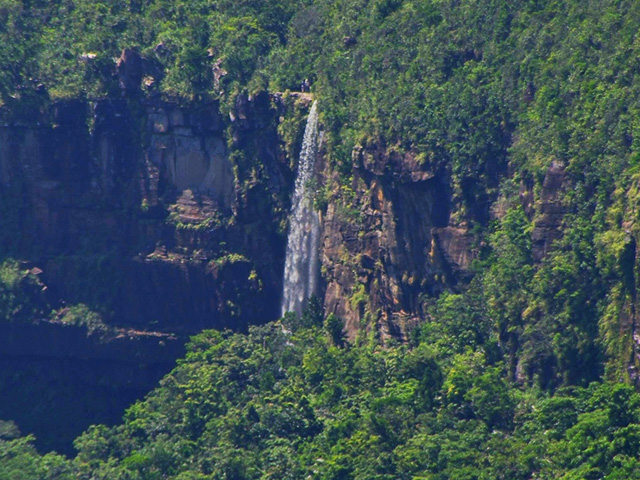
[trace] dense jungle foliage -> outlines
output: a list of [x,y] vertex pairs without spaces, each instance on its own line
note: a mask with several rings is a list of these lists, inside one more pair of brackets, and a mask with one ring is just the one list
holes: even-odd
[[[248,336],[211,332],[194,337],[188,355],[147,399],[129,408],[121,427],[94,427],[76,440],[77,457],[71,460],[52,454],[42,456],[8,424],[0,424],[0,478],[114,478],[239,479],[243,478],[406,479],[640,479],[640,398],[634,389],[637,363],[635,332],[638,275],[636,263],[640,161],[640,3],[629,0],[271,0],[113,0],[0,0],[0,102],[17,117],[59,98],[96,98],[121,94],[114,65],[123,48],[137,47],[159,72],[139,92],[186,102],[218,97],[230,109],[238,92],[298,90],[301,79],[308,78],[321,106],[329,162],[347,191],[354,146],[415,154],[425,170],[447,172],[459,212],[477,230],[479,254],[469,286],[426,302],[430,320],[413,331],[407,345],[381,345],[374,335],[364,334],[352,345],[342,339],[340,318],[323,318],[312,308],[304,317],[253,329]],[[523,190],[538,198],[546,171],[555,162],[564,168],[562,235],[542,259],[534,255],[532,233],[537,213],[519,200]],[[30,308],[11,265],[4,265],[0,285],[0,311],[30,312]],[[483,206],[494,200],[505,213],[492,221]]]
[[523,391],[512,387],[504,378],[504,364],[495,360],[486,348],[473,341],[461,342],[454,328],[444,325],[422,329],[412,347],[383,348],[366,336],[347,346],[328,320],[322,327],[318,308],[308,310],[301,320],[286,316],[283,322],[252,328],[249,335],[206,332],[193,338],[186,357],[145,400],[130,407],[120,427],[93,426],[74,442],[79,454],[72,461],[53,453],[39,457],[27,438],[0,441],[0,478],[15,479],[302,479],[560,479],[640,479],[640,395],[630,386],[620,383],[594,383],[585,387],[565,387],[550,395],[535,389]]

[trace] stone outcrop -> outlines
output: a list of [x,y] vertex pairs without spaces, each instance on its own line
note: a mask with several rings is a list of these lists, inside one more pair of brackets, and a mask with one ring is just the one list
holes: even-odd
[[565,174],[564,166],[559,161],[553,161],[547,171],[543,181],[539,199],[536,206],[537,215],[534,221],[534,228],[532,234],[532,243],[534,260],[539,261],[548,253],[554,241],[561,237],[562,233],[561,229],[563,220],[567,210],[566,206],[562,203],[562,196],[564,192]]
[[404,155],[360,149],[354,150],[354,166],[352,188],[354,194],[351,200],[339,199],[329,204],[324,221],[323,269],[326,284],[325,305],[326,313],[333,313],[344,319],[347,332],[352,339],[362,328],[378,328],[383,338],[403,338],[409,326],[424,318],[423,303],[425,297],[434,297],[445,289],[454,286],[463,278],[473,256],[470,237],[464,223],[450,222],[451,196],[444,172],[425,171],[410,152]]
[[117,423],[125,408],[148,392],[182,354],[187,335],[209,327],[245,330],[249,324],[274,320],[279,314],[285,243],[284,223],[292,175],[290,161],[280,143],[276,126],[285,106],[268,95],[241,96],[231,116],[223,115],[217,102],[185,107],[138,95],[141,77],[148,67],[135,51],[125,51],[117,67],[124,96],[95,102],[61,101],[42,112],[18,118],[0,110],[0,252],[18,259],[38,277],[35,286],[33,311],[45,318],[53,310],[82,302],[101,314],[111,334],[104,336],[90,334],[83,328],[61,325],[33,317],[34,324],[3,318],[0,329],[0,418],[13,418],[24,433],[36,433],[39,447],[71,453],[71,441],[92,423]]
[[[149,325],[169,331],[193,332],[205,327],[245,328],[248,323],[277,317],[285,239],[285,224],[295,161],[283,154],[277,128],[286,105],[285,96],[262,93],[256,96],[239,95],[228,117],[222,115],[217,103],[186,107],[158,101],[103,100],[91,106],[79,101],[54,104],[50,121],[0,127],[0,195],[20,199],[14,223],[20,238],[33,239],[17,251],[40,252],[35,262],[53,291],[69,301],[109,306],[112,323],[140,328]],[[371,146],[355,148],[353,155],[352,199],[335,192],[323,214],[324,242],[322,257],[326,312],[342,316],[352,337],[363,326],[380,329],[384,336],[403,337],[407,325],[425,318],[424,302],[468,279],[477,241],[470,226],[501,215],[501,203],[485,195],[482,201],[464,205],[464,185],[454,187],[446,165],[426,162],[411,151]],[[555,161],[549,168],[537,199],[528,187],[521,192],[521,202],[534,222],[534,259],[541,260],[560,233],[564,210],[561,201],[564,178],[563,167]],[[140,60],[135,52],[124,52],[122,72]],[[299,105],[311,103],[309,94],[289,95]],[[328,183],[333,173],[321,163],[319,167]],[[80,286],[89,280],[92,292],[82,293]],[[501,172],[492,172],[497,183]]]
[[[118,67],[123,97],[93,102],[65,101],[20,122],[0,114],[0,241],[3,251],[28,262],[47,289],[47,302],[60,306],[83,303],[98,311],[112,328],[137,332],[154,331],[186,336],[206,328],[246,329],[248,325],[276,319],[279,312],[286,239],[286,224],[297,156],[304,115],[312,101],[310,94],[238,96],[229,115],[223,115],[217,102],[185,107],[139,95],[140,82],[150,66],[134,51],[124,52]],[[351,339],[363,330],[379,332],[383,340],[404,339],[411,326],[427,318],[427,308],[443,290],[456,290],[471,277],[470,268],[479,247],[472,226],[502,216],[512,200],[493,198],[503,171],[495,164],[484,173],[494,185],[493,193],[472,178],[463,178],[455,186],[447,164],[427,161],[410,151],[371,145],[354,149],[350,183],[346,185],[326,163],[321,150],[317,165],[321,184],[332,186],[323,208],[322,285],[325,313],[340,316]],[[33,328],[51,331],[56,342],[38,356],[20,340],[12,348],[0,346],[0,358],[15,369],[22,358],[27,366],[53,357],[56,362],[72,362],[53,346],[73,343],[73,361],[83,358],[87,366],[129,358],[127,349],[155,342],[156,353],[160,340],[112,338],[104,344],[78,339],[75,333],[42,324]],[[533,238],[535,260],[543,258],[560,235],[563,218],[564,168],[554,161],[547,172],[537,198],[532,185],[523,183],[519,200],[534,223]],[[294,105],[300,121],[282,121]]]
[[123,95],[132,96],[140,95],[142,86],[148,89],[152,88],[163,78],[163,71],[162,67],[158,62],[142,56],[137,48],[125,48],[116,63],[116,71],[118,79],[118,84],[122,91]]
[[[566,188],[565,169],[560,162],[551,162],[536,196],[533,181],[522,181],[519,198],[495,198],[500,179],[509,174],[498,163],[486,167],[488,177],[484,180],[494,187],[479,191],[472,178],[462,178],[457,188],[446,165],[421,160],[410,150],[402,153],[396,149],[371,146],[367,148],[356,147],[353,153],[352,183],[346,189],[351,191],[351,196],[336,191],[330,201],[324,219],[323,272],[326,288],[324,297],[326,313],[332,313],[344,319],[346,332],[353,339],[362,329],[377,329],[383,338],[403,338],[412,325],[427,319],[425,308],[444,290],[455,291],[471,279],[471,265],[483,244],[470,226],[477,224],[486,227],[491,219],[501,219],[507,209],[520,203],[533,223],[532,240],[534,261],[539,262],[551,251],[553,242],[561,237],[564,218],[567,212],[563,199]],[[469,201],[469,188],[477,194]]]
[[226,125],[218,110],[217,104],[212,104],[207,108],[193,113],[177,107],[151,107],[148,111],[148,131],[150,139],[146,154],[151,165],[159,169],[165,182],[175,187],[178,191],[191,190],[208,194],[223,209],[229,211],[233,203],[234,181],[232,166],[229,160],[224,132]]

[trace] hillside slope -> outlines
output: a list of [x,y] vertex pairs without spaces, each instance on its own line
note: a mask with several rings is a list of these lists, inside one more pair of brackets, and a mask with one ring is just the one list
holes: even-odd
[[[264,457],[249,458],[242,470],[219,471],[198,461],[224,445],[298,459],[292,471],[325,478],[455,478],[633,478],[636,418],[613,410],[620,394],[633,409],[638,378],[638,171],[639,45],[640,7],[633,1],[472,0],[388,0],[246,1],[0,2],[0,161],[0,247],[10,275],[3,277],[0,308],[9,322],[64,318],[66,305],[85,304],[108,325],[191,334],[208,327],[242,329],[276,319],[282,279],[286,219],[303,122],[311,97],[318,99],[323,135],[313,199],[323,221],[322,291],[305,320],[284,320],[337,355],[334,366],[346,369],[353,348],[354,363],[404,358],[378,386],[314,390],[323,377],[304,370],[304,352],[287,364],[287,349],[263,354],[281,368],[252,391],[226,392],[219,412],[190,387],[178,395],[169,384],[185,385],[188,360],[148,400],[130,411],[125,426],[86,435],[113,437],[115,443],[92,464],[95,444],[79,443],[81,469],[122,468],[142,472],[149,461],[161,473],[161,458],[130,458],[140,450],[158,448],[167,435],[188,439],[172,475],[194,470],[206,478],[258,478],[271,473]],[[519,450],[514,442],[535,443],[550,457],[550,472],[527,456],[508,476],[462,454],[478,471],[447,473],[452,447],[427,466],[416,460],[460,422],[483,431],[468,450],[494,444],[489,431],[502,432],[493,451]],[[273,393],[278,410],[290,400],[280,389],[295,387],[313,399],[296,407],[309,440],[292,439],[286,425],[248,439],[234,436],[242,429],[266,420],[260,407]],[[184,398],[188,433],[175,418],[157,431],[144,418]],[[253,337],[229,337],[216,346],[247,342],[246,354],[221,358],[221,369],[252,369]],[[438,378],[424,380],[422,366],[409,373],[398,365],[427,348]],[[546,403],[558,418],[538,420],[556,431],[546,444],[526,419]],[[373,438],[390,463],[366,470],[366,447],[349,443]],[[559,452],[592,442],[602,456],[569,460]],[[391,428],[372,420],[381,411],[404,424],[402,438],[385,438]],[[38,270],[39,279],[15,283],[14,259]],[[311,457],[320,451],[340,456],[321,466]],[[48,287],[47,299],[28,293],[40,282]],[[304,78],[310,80],[312,95],[295,94]],[[504,419],[487,410],[494,403],[508,407]],[[332,430],[335,416],[358,417]],[[193,367],[195,382],[213,380]],[[478,373],[475,378],[457,378],[460,369]],[[340,468],[343,459],[363,463]],[[212,352],[203,364],[217,365]],[[409,444],[424,453],[402,451]]]

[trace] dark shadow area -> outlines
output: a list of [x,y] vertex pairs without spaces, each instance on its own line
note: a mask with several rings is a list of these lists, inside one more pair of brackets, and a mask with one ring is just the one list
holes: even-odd
[[37,448],[42,453],[54,450],[69,456],[74,456],[73,440],[91,425],[96,424],[112,425],[120,422],[125,410],[137,400],[143,398],[174,365],[169,364],[155,365],[138,365],[114,362],[77,359],[63,359],[11,357],[1,356],[0,361],[0,418],[13,420],[18,426],[22,434],[35,434]]
[[112,425],[120,422],[125,409],[157,386],[160,379],[174,368],[176,360],[184,355],[184,339],[156,334],[127,331],[112,332],[107,336],[87,333],[86,329],[41,321],[40,325],[11,323],[0,325],[0,419],[15,421],[22,434],[35,434],[36,445],[41,452],[55,451],[68,455],[74,455],[72,441],[92,424]]

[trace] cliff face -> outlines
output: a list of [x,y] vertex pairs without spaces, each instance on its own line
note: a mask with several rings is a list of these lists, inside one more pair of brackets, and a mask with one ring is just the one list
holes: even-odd
[[188,109],[157,101],[104,100],[91,105],[80,102],[57,103],[49,113],[20,124],[5,123],[0,129],[0,196],[10,214],[2,219],[3,243],[9,253],[30,261],[40,268],[47,285],[68,303],[84,302],[106,314],[110,323],[158,328],[173,331],[195,332],[205,327],[245,328],[248,322],[273,319],[277,314],[284,236],[280,229],[286,186],[290,173],[280,161],[276,122],[278,113],[268,95],[245,99],[233,121],[221,114],[216,103]]
[[[446,162],[419,160],[417,153],[373,146],[365,147],[357,146],[353,153],[350,185],[341,187],[350,193],[339,192],[330,199],[324,220],[323,273],[326,286],[325,310],[344,319],[348,335],[352,338],[362,329],[378,330],[383,338],[404,338],[413,325],[428,318],[426,307],[444,291],[461,291],[472,277],[472,263],[487,246],[486,232],[491,231],[490,222],[500,220],[509,208],[522,207],[531,223],[532,261],[539,266],[551,251],[554,242],[561,240],[565,226],[565,217],[570,210],[565,198],[572,185],[562,162],[553,161],[539,178],[520,178],[507,168],[505,159],[495,159],[471,176],[456,179]],[[326,181],[330,181],[332,172],[325,168]],[[517,187],[502,187],[506,183]]]
[[[276,96],[261,94],[254,97],[239,95],[232,111],[224,115],[217,103],[185,107],[157,100],[125,97],[88,103],[74,101],[58,102],[47,111],[18,121],[6,118],[0,126],[0,202],[5,213],[0,219],[2,250],[36,268],[50,305],[84,303],[100,313],[108,325],[140,331],[191,334],[206,328],[246,329],[249,324],[273,320],[279,315],[289,199],[304,117],[311,100],[308,95]],[[411,326],[427,318],[425,306],[442,292],[466,283],[482,242],[471,226],[504,214],[492,194],[483,194],[481,203],[464,199],[465,185],[455,185],[447,166],[423,162],[413,152],[357,147],[353,150],[351,181],[329,196],[323,216],[322,274],[325,314],[333,313],[344,320],[347,334],[353,339],[360,330],[377,331],[383,339],[404,339]],[[140,361],[133,353],[141,344],[112,337],[96,342],[78,338],[74,329],[41,325],[5,327],[25,330],[6,334],[0,348],[0,359],[11,372],[48,372],[54,378],[78,377],[89,397],[102,395],[104,383],[122,389],[121,396],[129,402],[143,394],[151,384],[121,383],[118,371],[156,380],[169,369],[180,349],[163,349],[164,337],[146,336],[159,360]],[[519,200],[533,223],[534,258],[539,262],[559,236],[565,212],[561,199],[566,184],[563,166],[553,163],[538,188],[522,181]],[[342,185],[321,154],[318,174],[325,185]],[[116,420],[125,405],[98,407],[98,421]],[[29,338],[42,334],[56,340],[47,348],[34,350]],[[11,417],[18,397],[8,395],[0,414]],[[494,186],[508,173],[497,168],[489,176]],[[43,382],[40,375],[30,374],[27,391]],[[5,377],[2,389],[11,389],[14,380]],[[104,371],[104,379],[94,383],[98,371]],[[69,364],[83,370],[70,374]],[[67,404],[56,407],[61,412],[71,407]]]
[[82,302],[100,314],[112,333],[106,336],[91,335],[84,329],[33,318],[33,325],[9,318],[0,322],[0,419],[14,419],[23,433],[36,433],[39,447],[71,453],[71,441],[92,423],[116,423],[126,408],[153,388],[181,356],[186,336],[206,328],[246,329],[248,324],[274,320],[279,313],[284,256],[285,234],[280,225],[286,219],[286,198],[292,174],[276,130],[283,105],[265,94],[250,98],[241,96],[231,115],[221,113],[217,102],[188,108],[160,101],[125,97],[89,103],[74,101],[58,102],[46,111],[16,118],[0,110],[0,207],[0,254],[20,260],[39,279],[28,293],[44,317],[52,310]]
[[[104,313],[110,323],[177,332],[195,332],[207,327],[244,329],[250,323],[277,318],[281,291],[288,203],[297,148],[284,149],[281,130],[285,106],[282,97],[261,94],[253,98],[240,95],[229,115],[223,115],[217,103],[186,107],[150,99],[103,100],[91,105],[80,102],[60,102],[40,117],[0,126],[0,194],[10,213],[3,218],[2,239],[8,250],[35,263],[52,294],[69,303],[84,302]],[[426,164],[410,152],[358,147],[354,150],[350,198],[330,197],[324,217],[324,242],[322,254],[325,309],[343,318],[351,337],[363,326],[378,328],[384,336],[403,338],[407,325],[425,318],[424,301],[467,280],[479,239],[471,233],[471,226],[501,215],[499,202],[492,206],[495,197],[464,204],[464,185],[455,187],[446,166]],[[533,221],[534,258],[540,261],[560,234],[564,208],[559,199],[563,191],[564,171],[560,164],[552,164],[534,199],[533,185],[521,184],[520,201]],[[310,99],[296,96],[298,110],[304,112]],[[496,186],[504,173],[498,167],[490,176]],[[321,174],[328,182],[334,174],[327,167]]]
[[348,205],[343,201],[329,204],[324,224],[323,269],[327,286],[325,301],[326,313],[333,313],[344,319],[349,336],[353,337],[362,328],[377,328],[384,338],[403,338],[408,326],[424,318],[423,301],[425,297],[432,297],[464,280],[474,252],[466,223],[452,218],[452,190],[445,172],[428,172],[420,166],[411,152],[404,154],[372,152],[357,147],[353,155],[354,165],[352,187],[354,194]]

